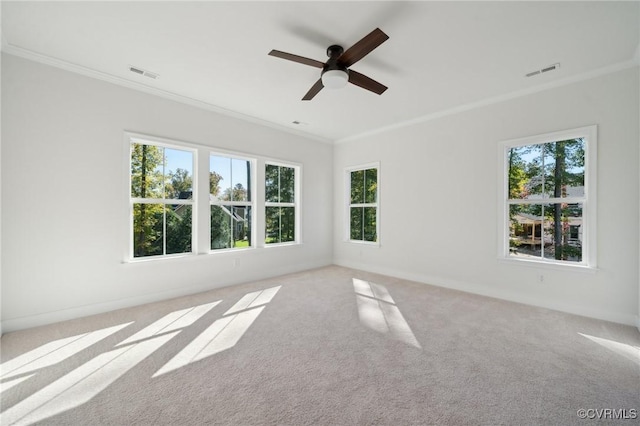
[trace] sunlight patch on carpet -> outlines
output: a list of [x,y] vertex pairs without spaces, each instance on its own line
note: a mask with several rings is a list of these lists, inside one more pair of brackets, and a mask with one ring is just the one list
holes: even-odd
[[244,296],[219,319],[212,324],[181,351],[154,374],[154,378],[234,347],[257,318],[262,312],[266,304],[270,302],[282,286],[278,286],[257,292],[250,293]]
[[276,293],[280,290],[281,286],[278,286],[267,289],[260,291],[249,293],[241,298],[237,303],[226,312],[224,314],[225,316],[234,313],[259,306],[268,304],[272,300]]
[[122,324],[74,336],[56,340],[43,345],[4,363],[0,366],[1,378],[7,378],[35,371],[59,363],[107,337],[119,331],[132,323],[132,322]]
[[359,279],[353,278],[353,284],[356,297],[359,316],[361,323],[367,327],[377,332],[388,335],[395,339],[417,348],[422,349],[420,345],[408,324],[386,288],[384,286]]
[[30,396],[15,405],[2,413],[3,424],[31,424],[48,418],[84,404],[101,392],[180,332],[160,335],[130,346],[120,347],[111,351],[101,354]]
[[640,347],[630,345],[622,343],[607,339],[601,338],[586,334],[578,333],[580,335],[620,355],[633,361],[636,365],[640,366]]
[[185,328],[191,325],[221,302],[221,300],[210,303],[188,308],[170,313],[166,315],[149,326],[141,330],[119,344],[119,346],[128,344],[148,338],[161,333],[165,333]]
[[[8,409],[2,413],[2,424],[29,424],[43,420],[86,403],[105,389],[183,330],[194,323],[222,301],[213,302],[176,311],[169,313],[116,345],[114,350],[97,355],[87,362]],[[131,324],[131,322],[51,342],[7,362],[2,366],[13,376],[52,365],[72,356],[81,350]],[[3,382],[3,389],[17,385],[20,381]],[[28,376],[19,381],[25,380],[32,376]]]

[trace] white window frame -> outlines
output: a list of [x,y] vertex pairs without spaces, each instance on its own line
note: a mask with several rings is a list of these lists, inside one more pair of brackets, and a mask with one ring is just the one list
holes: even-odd
[[[597,125],[578,128],[504,141],[499,144],[499,162],[500,167],[498,198],[498,260],[534,266],[547,266],[553,268],[595,270],[597,257],[596,244],[596,204],[597,138]],[[584,137],[585,143],[585,160],[584,171],[585,175],[584,196],[575,197],[522,200],[509,200],[509,172],[508,153],[511,148],[521,146],[541,144]],[[543,258],[518,258],[510,256],[509,247],[509,205],[514,204],[554,204],[558,202],[571,204],[578,203],[582,204],[582,222],[582,262],[562,261]]]
[[[257,210],[256,206],[257,192],[257,178],[256,174],[257,164],[257,159],[242,154],[225,151],[209,151],[208,162],[212,156],[240,160],[249,162],[250,168],[250,182],[247,183],[252,187],[251,196],[249,201],[240,201],[212,200],[209,196],[209,211],[213,205],[222,206],[241,206],[250,207],[252,212],[250,221],[251,237],[248,247],[233,247],[222,249],[211,249],[210,236],[211,231],[210,224],[211,217],[209,215],[209,235],[208,250],[209,254],[234,251],[252,250],[256,248],[256,218]],[[233,170],[230,169],[232,183],[233,181]],[[209,168],[208,173],[212,171]],[[210,193],[208,188],[207,193]]]
[[[127,186],[127,191],[129,203],[128,216],[129,231],[128,252],[128,260],[134,262],[165,258],[189,256],[195,254],[198,246],[197,237],[197,203],[195,194],[197,193],[197,181],[198,149],[184,142],[131,133],[125,133],[125,139],[128,147],[127,156],[128,173]],[[134,144],[141,144],[191,152],[193,156],[192,159],[192,180],[193,184],[192,191],[193,195],[191,199],[168,199],[132,197],[131,192],[132,179],[131,172],[131,151]],[[163,224],[163,254],[139,257],[134,257],[134,219],[133,215],[134,209],[134,204],[152,204],[173,205],[192,205],[191,243],[191,252],[168,254],[166,252],[166,218]]]
[[[361,244],[375,246],[380,246],[381,237],[380,232],[380,179],[381,173],[380,162],[374,162],[370,163],[347,167],[344,174],[345,180],[345,231],[344,238],[346,242],[357,244]],[[351,173],[354,172],[369,169],[377,169],[376,202],[374,203],[359,203],[351,204]],[[351,219],[350,212],[352,207],[372,207],[376,208],[376,241],[355,240],[351,239]]]
[[[266,168],[268,165],[281,167],[285,167],[294,169],[294,201],[285,203],[281,202],[268,202],[265,198],[264,207],[264,213],[262,217],[264,218],[264,228],[265,238],[262,240],[265,248],[289,245],[295,245],[301,243],[300,209],[301,167],[300,165],[283,162],[275,160],[266,160],[264,163],[263,172],[263,176],[266,175]],[[266,207],[294,207],[294,229],[295,237],[293,241],[282,242],[278,243],[266,243]],[[266,195],[266,179],[265,177],[263,190]]]

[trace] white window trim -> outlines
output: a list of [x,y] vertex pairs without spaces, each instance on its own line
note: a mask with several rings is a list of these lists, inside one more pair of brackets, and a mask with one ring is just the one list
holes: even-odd
[[[597,182],[596,176],[597,164],[597,125],[560,131],[505,141],[499,143],[498,156],[499,171],[497,228],[498,232],[497,252],[499,261],[528,266],[542,266],[554,269],[572,270],[596,270],[597,251],[596,234]],[[582,262],[571,262],[542,258],[516,258],[509,255],[509,238],[508,159],[507,152],[511,147],[539,144],[576,138],[585,138],[587,142],[585,148],[585,194],[579,202],[583,204],[583,249]],[[522,200],[522,204],[547,204],[550,200]]]
[[[263,216],[265,220],[263,222],[263,237],[261,240],[262,245],[266,248],[278,247],[301,244],[301,226],[300,221],[301,213],[301,199],[300,194],[301,184],[302,168],[300,164],[290,163],[277,160],[265,160],[263,166],[261,167],[263,176],[267,165],[291,168],[294,169],[294,203],[270,202],[264,201]],[[295,224],[294,229],[295,237],[294,241],[267,244],[265,240],[266,226],[266,207],[294,207],[294,218]],[[263,194],[267,189],[263,188]],[[266,186],[266,179],[262,179],[265,183]]]
[[[161,259],[175,258],[191,256],[197,253],[198,242],[197,231],[197,201],[195,195],[197,192],[197,184],[198,150],[196,146],[185,142],[151,136],[129,132],[125,132],[124,136],[126,149],[126,168],[128,176],[125,180],[126,184],[126,195],[128,207],[127,211],[128,235],[127,250],[124,258],[126,263],[133,262],[142,262]],[[191,200],[145,198],[131,197],[131,149],[133,144],[143,144],[178,150],[188,151],[193,154],[192,167],[193,167],[192,176],[193,185],[192,192],[194,195]],[[191,247],[191,252],[168,254],[161,254],[152,256],[134,257],[133,236],[134,231],[133,220],[133,206],[140,203],[149,204],[159,204],[170,205],[183,204],[192,206]]]
[[[209,199],[209,210],[211,205],[225,206],[246,206],[251,208],[251,220],[250,224],[251,230],[251,238],[249,247],[234,247],[222,249],[211,249],[210,238],[211,228],[209,216],[208,226],[207,224],[208,234],[207,244],[208,248],[207,254],[215,254],[229,252],[250,251],[257,249],[256,242],[257,240],[256,235],[256,215],[258,211],[256,207],[258,197],[257,178],[257,159],[241,153],[236,153],[224,150],[210,150],[207,159],[208,165],[212,156],[248,161],[250,165],[251,184],[252,192],[250,201],[227,201],[219,200],[217,203]],[[209,167],[206,175],[211,171]],[[209,190],[207,190],[207,196],[209,196]]]
[[[205,144],[171,139],[125,130],[123,134],[123,154],[122,158],[123,178],[121,229],[128,229],[126,241],[124,231],[122,235],[122,263],[133,264],[182,259],[196,259],[211,255],[224,257],[240,253],[245,253],[264,248],[275,249],[285,247],[292,248],[303,244],[302,190],[303,184],[303,164],[292,161],[272,158],[245,152],[228,150]],[[133,257],[133,234],[131,191],[131,143],[136,141],[171,148],[194,151],[192,231],[192,252],[140,257]],[[210,250],[210,200],[208,187],[211,155],[236,158],[251,161],[252,173],[251,184],[254,189],[252,196],[252,238],[251,247]],[[264,240],[264,230],[265,220],[263,216],[265,206],[264,183],[264,167],[266,162],[296,168],[296,201],[297,205],[296,218],[296,242],[290,242],[265,245]],[[192,200],[172,200],[170,204],[190,204]],[[147,198],[145,202],[154,202]],[[203,184],[205,189],[199,191]]]
[[[381,242],[380,225],[381,218],[380,211],[380,175],[381,177],[380,161],[370,163],[346,167],[344,173],[344,204],[345,208],[344,213],[345,220],[344,237],[344,241],[349,243],[380,247]],[[350,207],[376,207],[376,231],[377,241],[352,240],[350,229]],[[365,203],[351,204],[351,172],[369,169],[376,168],[377,171],[376,203]]]

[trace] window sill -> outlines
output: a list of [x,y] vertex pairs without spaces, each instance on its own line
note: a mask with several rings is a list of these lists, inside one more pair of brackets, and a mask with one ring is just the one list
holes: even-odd
[[262,248],[269,249],[274,248],[291,247],[300,246],[303,244],[300,242],[287,242],[283,243],[275,243],[265,244]]
[[375,242],[368,241],[354,240],[345,240],[346,243],[350,243],[352,244],[369,246],[374,247],[380,247],[380,243],[379,241]]
[[145,263],[178,259],[202,259],[211,255],[229,256],[233,254],[249,252],[262,249],[293,247],[303,246],[301,242],[288,242],[286,243],[271,244],[258,247],[249,247],[225,249],[210,250],[210,251],[202,253],[187,253],[171,255],[161,255],[126,259],[121,262],[124,264],[140,264]]
[[564,271],[595,274],[599,271],[596,267],[580,264],[559,263],[548,261],[525,259],[498,257],[498,263],[507,264],[515,266],[521,266],[539,269],[544,269]]
[[161,255],[144,257],[130,258],[123,260],[122,264],[133,264],[153,262],[164,260],[182,259],[191,258],[195,258],[199,255],[195,253],[180,253],[182,254],[166,255]]

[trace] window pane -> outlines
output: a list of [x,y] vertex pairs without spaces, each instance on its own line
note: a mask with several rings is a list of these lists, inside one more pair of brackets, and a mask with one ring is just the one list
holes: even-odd
[[280,231],[280,207],[266,207],[265,212],[265,219],[266,223],[265,232],[265,243],[268,244],[278,243],[281,242]]
[[280,202],[287,203],[293,203],[295,198],[295,169],[288,167],[280,167]]
[[375,203],[377,196],[377,169],[369,169],[365,170],[364,177],[365,203]]
[[584,169],[585,143],[584,139],[574,139],[512,148],[508,151],[509,180],[509,199],[532,199],[578,197],[584,196]]
[[192,251],[192,206],[188,205],[168,205],[166,208],[166,254],[184,253],[188,253]]
[[233,247],[239,248],[244,247],[249,247],[251,239],[251,207],[247,206],[235,206],[231,208],[233,215],[232,219],[233,229]]
[[251,183],[250,174],[250,162],[245,160],[232,159],[231,173],[232,179],[232,186],[233,190],[231,196],[231,200],[236,201],[250,201],[250,181]]
[[266,207],[266,224],[265,243],[269,244],[295,241],[295,207]]
[[133,245],[134,257],[154,256],[163,254],[163,218],[164,206],[161,204],[147,204],[135,203],[133,206]]
[[358,204],[364,202],[364,170],[360,170],[351,172],[351,180],[350,184],[351,188],[351,204]]
[[584,139],[574,139],[544,144],[546,178],[545,187],[545,191],[548,196],[556,198],[575,197],[580,197],[584,196]]
[[350,207],[350,240],[363,240],[363,230],[364,208],[362,207]]
[[268,202],[279,202],[279,167],[274,165],[267,164],[265,167],[265,200]]
[[[545,248],[544,257],[548,259],[573,262],[582,262],[582,204],[574,204],[558,203],[545,206],[545,215],[548,219],[545,228],[545,235],[548,235],[550,242],[549,247]],[[572,228],[574,238],[572,238]]]
[[509,171],[509,199],[538,199],[542,198],[543,186],[544,179],[542,155],[542,145],[526,145],[528,146],[514,147],[509,150],[507,158]]
[[510,237],[509,241],[510,255],[522,257],[541,257],[543,245],[543,237],[542,232],[543,222],[543,209],[542,205],[529,205],[521,204],[509,206],[509,215],[510,221],[509,225],[510,231]]
[[295,241],[295,207],[281,207],[281,242],[288,242]]
[[552,260],[582,262],[582,225],[583,221],[581,204],[561,204],[529,205],[510,205],[510,255],[524,257],[544,258]]
[[151,145],[133,143],[131,146],[131,196],[141,198],[162,198],[163,182],[163,175],[162,171],[163,165],[163,148]]
[[210,193],[222,200],[230,200],[231,192],[231,159],[226,157],[212,156],[210,158]]
[[211,233],[210,237],[211,247],[212,250],[230,248],[232,245],[232,218],[230,210],[227,206],[211,206]]
[[251,208],[247,206],[214,206],[211,206],[211,249],[237,248],[250,246],[251,236]]
[[377,208],[373,207],[365,207],[364,212],[363,241],[370,241],[374,242],[377,241],[376,218],[376,212]]
[[220,182],[222,178],[218,173],[214,171],[210,171],[209,176],[209,185],[210,199],[216,199],[221,195]]
[[165,187],[165,198],[170,199],[192,199],[193,183],[193,153],[188,151],[166,148],[164,149],[165,163],[164,171]]

